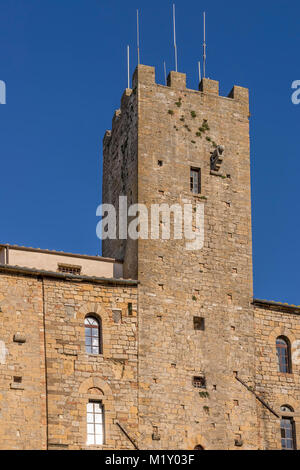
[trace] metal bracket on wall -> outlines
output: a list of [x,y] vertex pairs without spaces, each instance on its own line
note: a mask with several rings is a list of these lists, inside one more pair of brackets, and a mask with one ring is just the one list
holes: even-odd
[[140,450],[139,449],[137,445],[133,439],[131,438],[127,432],[123,427],[118,421],[115,421],[115,423],[120,429],[127,438],[132,444],[136,450]]
[[275,416],[278,418],[280,418],[280,417],[262,398],[257,395],[251,387],[250,387],[238,377],[237,373],[235,373],[235,377],[237,381],[241,383],[248,391],[252,393],[261,404],[266,408]]

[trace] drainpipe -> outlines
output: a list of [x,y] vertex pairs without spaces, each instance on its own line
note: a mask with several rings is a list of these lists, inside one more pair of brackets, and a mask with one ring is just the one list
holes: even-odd
[[46,450],[48,450],[49,435],[48,410],[48,384],[47,363],[46,341],[46,318],[45,297],[45,292],[44,279],[42,276],[41,280],[42,284],[42,292],[43,314],[43,320],[44,352],[44,356],[45,378],[45,402],[46,424]]
[[131,438],[128,433],[121,424],[117,421],[115,421],[115,423],[127,438],[132,444],[135,449],[135,450],[139,450],[139,449],[134,439]]
[[280,417],[268,404],[267,402],[258,395],[257,394],[252,388],[247,385],[244,381],[239,378],[237,373],[235,373],[235,377],[237,381],[243,385],[249,392],[253,394],[258,401],[266,408],[270,411],[269,412],[279,419]]

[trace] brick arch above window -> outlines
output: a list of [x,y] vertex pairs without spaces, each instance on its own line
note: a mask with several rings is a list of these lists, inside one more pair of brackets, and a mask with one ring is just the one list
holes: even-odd
[[87,445],[87,424],[86,420],[87,404],[91,401],[98,401],[104,406],[104,421],[106,441],[103,448],[109,448],[107,445],[111,438],[112,434],[115,434],[115,427],[116,413],[113,393],[108,383],[100,378],[98,377],[90,377],[82,382],[80,385],[77,393],[74,391],[72,398],[76,397],[77,406],[79,414],[82,418],[79,425],[79,433],[82,439],[81,444],[81,449],[89,448]]
[[100,398],[104,396],[104,393],[100,388],[96,387],[91,387],[91,388],[87,390],[89,391],[87,393],[92,396],[96,398]]
[[208,444],[205,438],[200,434],[197,434],[192,437],[191,437],[186,440],[186,444],[185,448],[188,450],[196,450],[196,447],[200,446],[204,449],[202,450],[208,449]]
[[288,395],[276,394],[274,398],[274,401],[275,409],[279,416],[283,415],[282,410],[281,412],[281,407],[285,405],[288,406],[294,410],[294,412],[293,413],[295,417],[299,417],[300,419],[300,414],[299,403],[294,397],[289,394]]
[[98,377],[92,377],[82,382],[79,388],[79,394],[92,394],[88,392],[91,390],[96,389],[97,389],[101,392],[103,396],[107,398],[112,396],[112,392],[110,386],[104,381]]
[[94,315],[97,319],[97,316],[101,318],[102,320],[106,319],[106,313],[103,307],[103,304],[99,303],[96,303],[88,302],[83,305],[80,308],[76,313],[76,318],[84,323],[84,319],[89,315],[93,316]]
[[269,344],[273,344],[272,345],[276,350],[276,339],[279,337],[286,337],[289,341],[292,347],[293,344],[297,339],[294,333],[290,330],[284,327],[278,327],[274,329],[273,329],[270,334],[268,340]]

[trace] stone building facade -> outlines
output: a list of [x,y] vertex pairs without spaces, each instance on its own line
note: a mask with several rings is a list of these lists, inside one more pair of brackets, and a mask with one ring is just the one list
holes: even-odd
[[[172,233],[180,222],[175,211],[189,206],[194,214],[201,207],[202,241],[201,249],[190,248],[186,239],[153,237],[107,239],[103,241],[103,258],[79,257],[69,254],[2,246],[0,252],[0,448],[131,449],[268,449],[295,448],[300,445],[299,374],[300,308],[283,304],[253,299],[249,121],[249,98],[247,89],[235,86],[227,97],[219,96],[219,82],[203,78],[198,91],[186,89],[186,74],[171,72],[166,87],[155,82],[155,68],[141,65],[134,72],[132,88],[124,91],[120,108],[113,117],[112,130],[105,133],[103,144],[103,203],[114,205],[117,215],[122,204],[129,208],[141,203],[148,211],[140,213],[140,225],[152,229],[152,208],[174,207],[170,217]],[[101,346],[96,354],[88,352],[86,318],[94,318],[101,331]],[[168,227],[168,214],[161,209],[156,220],[161,234]],[[91,441],[88,434],[92,425],[103,433],[96,444]],[[134,220],[134,214],[130,211],[128,225]],[[117,230],[122,225],[117,216]]]
[[[129,449],[133,446],[119,426],[125,426],[128,434],[137,435],[138,430],[137,323],[137,282],[108,276],[119,264],[113,260],[55,253],[6,246],[2,249],[8,252],[12,263],[22,257],[23,267],[1,264],[0,274],[0,449],[72,449],[99,448],[92,445],[87,446],[87,429],[86,416],[88,403],[102,402],[105,414],[105,434],[102,449]],[[85,337],[85,319],[88,315],[101,321],[102,354],[90,354],[86,352]],[[58,266],[69,267],[69,272],[48,271],[40,268],[59,260]],[[71,274],[71,267],[80,265],[86,269],[81,274]],[[32,258],[36,266],[32,268]],[[89,276],[85,275],[86,270],[90,272]]]

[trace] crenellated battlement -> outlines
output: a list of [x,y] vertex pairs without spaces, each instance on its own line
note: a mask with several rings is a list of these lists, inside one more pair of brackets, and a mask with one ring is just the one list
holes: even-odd
[[[208,78],[203,78],[200,84],[198,90],[191,90],[186,88],[186,74],[178,72],[172,71],[168,74],[167,82],[167,86],[175,89],[182,90],[212,94],[222,97],[244,102],[249,102],[249,92],[247,88],[241,87],[235,85],[226,97],[219,95],[219,82]],[[132,82],[133,90],[139,84],[148,85],[155,84],[160,85],[155,82],[155,67],[142,65],[139,65],[134,72]]]
[[[132,89],[126,88],[122,96],[120,109],[115,111],[112,121],[112,128],[115,126],[122,114],[122,111],[125,110],[132,94],[136,94],[139,85],[146,87],[151,86],[156,86],[165,89],[171,89],[189,93],[198,94],[210,98],[215,99],[219,98],[228,102],[230,99],[234,104],[238,103],[243,114],[249,117],[249,91],[247,88],[235,85],[227,96],[223,96],[219,94],[219,82],[208,78],[203,78],[199,84],[198,90],[188,89],[186,86],[186,74],[173,71],[170,72],[167,78],[167,86],[163,85],[156,82],[155,71],[155,66],[138,65],[135,70],[132,79]],[[103,139],[110,138],[110,134],[106,133]]]

